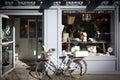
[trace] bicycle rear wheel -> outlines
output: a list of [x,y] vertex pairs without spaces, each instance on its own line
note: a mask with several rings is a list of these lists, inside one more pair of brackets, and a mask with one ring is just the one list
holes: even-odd
[[49,78],[53,79],[54,76],[55,78],[56,72],[56,68],[55,64],[51,61],[47,61],[45,66],[46,68],[46,73]]
[[74,60],[70,63],[69,68],[70,66],[69,72],[71,76],[71,77],[76,78],[82,78],[82,76],[86,74],[87,68],[87,64],[85,60],[81,59],[80,61],[76,59],[77,60]]

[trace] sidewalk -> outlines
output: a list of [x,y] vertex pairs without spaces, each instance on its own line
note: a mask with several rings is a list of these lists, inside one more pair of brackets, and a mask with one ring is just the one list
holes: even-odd
[[[33,65],[35,65],[31,62],[28,64],[27,65],[25,61],[25,63],[21,61],[17,60],[19,61],[16,61],[16,68],[11,72],[5,76],[1,79],[0,80],[38,80],[34,78],[29,74],[29,72],[30,70],[28,68]],[[113,74],[115,75],[110,74],[108,76],[107,74],[105,75],[97,75],[99,74],[91,75],[90,74],[88,75],[89,74],[85,75],[83,79],[81,80],[120,80],[120,75],[116,74],[118,75]],[[69,77],[58,76],[53,80],[80,80],[78,79],[73,79]]]

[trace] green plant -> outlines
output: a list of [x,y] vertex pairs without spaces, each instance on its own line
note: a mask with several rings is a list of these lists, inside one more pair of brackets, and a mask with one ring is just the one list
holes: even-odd
[[79,51],[86,51],[86,48],[83,48]]
[[46,52],[42,50],[41,50],[39,53],[39,55],[42,55]]
[[9,52],[7,52],[8,47],[4,46],[2,48],[2,65],[6,66],[9,65]]
[[3,37],[2,42],[7,42],[8,40],[8,38],[4,38]]

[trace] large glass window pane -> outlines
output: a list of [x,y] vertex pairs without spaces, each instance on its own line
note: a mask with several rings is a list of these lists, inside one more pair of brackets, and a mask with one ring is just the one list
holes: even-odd
[[13,39],[13,30],[12,19],[10,19],[2,18],[2,42],[12,41]]
[[30,19],[28,20],[29,32],[29,37],[31,38],[35,38],[36,34],[36,21],[37,23],[37,27],[38,25],[37,29],[37,33],[38,37],[39,37],[43,36],[41,35],[42,31],[42,26],[41,28],[42,22],[41,24],[40,20],[37,21],[33,19],[32,20]]
[[27,19],[25,19],[21,18],[20,23],[20,37],[23,38],[27,38],[28,36],[28,30]]
[[72,48],[75,46],[79,46],[81,51],[83,50],[88,51],[89,55],[98,56],[107,56],[114,55],[114,40],[115,42],[114,33],[115,28],[114,17],[114,11],[91,11],[85,12],[87,11],[71,10],[64,10],[62,13],[62,31],[62,50],[71,51],[71,47]]

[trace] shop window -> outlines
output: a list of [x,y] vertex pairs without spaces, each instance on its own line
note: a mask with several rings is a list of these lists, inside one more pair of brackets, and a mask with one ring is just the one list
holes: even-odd
[[75,46],[79,46],[81,51],[82,50],[88,51],[89,55],[98,56],[107,56],[114,55],[114,43],[115,39],[114,37],[115,27],[114,16],[114,11],[90,11],[86,12],[86,11],[65,10],[62,13],[62,50],[69,51],[71,51],[71,48]]
[[[21,18],[20,23],[20,37],[23,38],[35,38],[36,36],[36,19],[31,18],[33,19],[29,18]],[[38,37],[41,37],[42,35],[42,25],[41,27],[42,23],[39,19],[37,22],[37,33]]]

